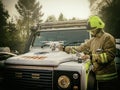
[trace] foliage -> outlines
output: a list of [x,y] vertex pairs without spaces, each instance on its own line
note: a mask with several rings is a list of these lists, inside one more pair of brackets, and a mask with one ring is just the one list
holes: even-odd
[[67,21],[67,20],[61,12],[58,18],[58,21]]
[[42,4],[41,6],[39,2],[36,2],[36,0],[18,0],[18,2],[15,6],[21,17],[20,19],[22,24],[24,25],[24,28],[27,34],[26,38],[27,37],[28,37],[30,33],[29,28],[30,30],[30,27],[41,22],[43,20],[41,19],[44,14],[41,12],[42,6]]
[[99,13],[102,17],[104,20],[106,24],[105,30],[110,33],[113,34],[114,37],[119,38],[120,38],[120,30],[119,32],[120,28],[120,25],[119,27],[120,21],[120,12],[119,14],[120,10],[119,7],[120,9],[120,0],[109,0],[111,1],[106,0],[107,5],[102,7],[101,11]]
[[79,18],[73,17],[72,19],[68,19],[62,14],[64,13],[60,13],[58,18],[55,17],[55,15],[52,15],[48,16],[45,22],[51,22],[64,21],[68,21],[75,20],[79,20]]
[[20,53],[24,52],[22,51],[24,47],[23,41],[21,39],[19,35],[20,31],[16,28],[16,24],[11,20],[8,24],[7,32],[8,30],[7,37],[7,44],[6,42],[7,46],[9,46],[11,50],[16,50],[20,52],[18,53]]
[[5,46],[10,47],[11,50],[17,50],[20,42],[19,43],[18,30],[17,32],[16,27],[15,22],[14,24],[12,19],[10,22],[7,22],[7,20],[9,17],[8,11],[4,9],[4,7],[1,1],[1,0],[0,1],[0,21],[1,19],[0,26],[0,47],[7,47]]
[[15,4],[15,7],[20,15],[21,16],[17,19],[16,20],[17,23],[16,24],[17,33],[20,33],[16,35],[18,36],[18,39],[17,41],[16,44],[19,43],[19,45],[15,45],[18,47],[18,49],[21,53],[25,51],[22,50],[24,50],[25,44],[26,43],[29,36],[31,32],[30,31],[31,26],[33,26],[42,22],[42,19],[41,19],[44,14],[41,12],[42,6],[39,2],[35,2],[38,0],[18,0],[17,4]]
[[2,1],[0,0],[0,46],[6,46],[7,41],[6,37],[7,39],[6,33],[7,35],[6,27],[7,29],[7,20],[9,17],[8,11],[4,9],[4,7]]
[[45,22],[56,22],[57,20],[55,16],[53,15],[49,15],[51,16],[48,16]]

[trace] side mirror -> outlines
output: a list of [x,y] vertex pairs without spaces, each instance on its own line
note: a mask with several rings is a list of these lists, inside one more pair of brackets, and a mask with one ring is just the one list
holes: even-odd
[[16,50],[15,49],[13,53],[17,55],[20,53]]

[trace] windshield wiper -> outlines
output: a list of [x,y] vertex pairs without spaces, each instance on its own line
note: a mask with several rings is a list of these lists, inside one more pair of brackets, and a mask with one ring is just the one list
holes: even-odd
[[79,41],[73,41],[75,42],[71,42],[67,43],[64,45],[65,47],[71,45],[72,43],[72,47],[74,45],[75,47],[76,43],[78,45],[79,43],[79,45],[83,42]]
[[43,48],[50,45],[47,44],[45,43],[43,44],[39,47]]

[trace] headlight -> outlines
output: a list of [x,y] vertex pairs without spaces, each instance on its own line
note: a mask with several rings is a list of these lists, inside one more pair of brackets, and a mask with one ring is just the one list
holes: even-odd
[[59,77],[58,80],[58,85],[62,88],[68,88],[70,84],[70,80],[69,77],[68,77],[64,75],[63,75]]

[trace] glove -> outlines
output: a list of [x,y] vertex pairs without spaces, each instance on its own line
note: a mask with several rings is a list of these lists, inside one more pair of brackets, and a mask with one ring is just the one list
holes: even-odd
[[85,60],[90,59],[90,55],[82,55],[81,58],[83,60]]
[[56,47],[60,50],[58,51],[63,51],[64,46],[62,45],[60,45]]
[[65,52],[70,53],[72,52],[72,48],[70,46],[66,46],[68,47],[65,47]]

